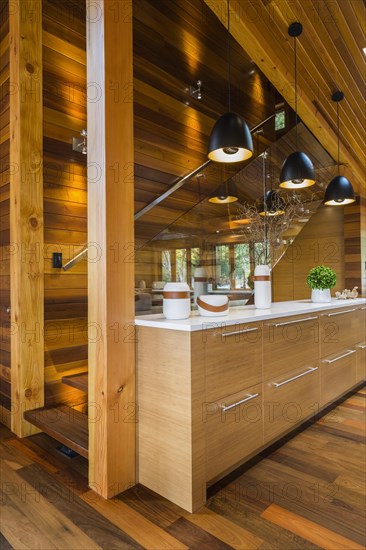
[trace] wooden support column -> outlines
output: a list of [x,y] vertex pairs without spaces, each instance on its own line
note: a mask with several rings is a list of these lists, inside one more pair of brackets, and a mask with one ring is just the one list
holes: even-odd
[[23,414],[25,410],[41,407],[44,402],[44,355],[43,328],[44,322],[43,205],[42,144],[42,7],[41,0],[13,0],[10,11],[10,81],[11,85],[10,100],[10,265],[11,287],[11,364],[12,430],[20,437],[29,435],[38,431],[35,427],[24,421]]
[[135,483],[135,353],[134,330],[134,179],[133,175],[134,149],[133,133],[132,6],[129,2],[130,12],[126,11],[127,1],[114,3],[114,9],[108,9],[108,3],[101,0],[88,0],[87,25],[88,133],[88,222],[89,262],[88,268],[89,336],[89,485],[105,499],[123,491]]

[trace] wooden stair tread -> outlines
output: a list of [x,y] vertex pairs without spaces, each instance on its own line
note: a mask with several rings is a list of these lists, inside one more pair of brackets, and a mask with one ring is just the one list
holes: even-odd
[[27,421],[36,426],[55,439],[73,450],[82,456],[88,459],[88,417],[81,412],[66,405],[61,405],[51,408],[42,408],[31,410],[24,412],[24,417]]
[[86,393],[88,392],[88,373],[86,372],[84,373],[66,376],[63,376],[61,380],[62,382],[63,383],[78,389]]

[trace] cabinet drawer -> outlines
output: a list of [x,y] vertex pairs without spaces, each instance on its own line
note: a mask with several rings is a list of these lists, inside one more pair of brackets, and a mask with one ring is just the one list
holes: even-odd
[[268,382],[264,383],[263,396],[264,424],[264,442],[266,443],[285,433],[308,418],[316,413],[319,407],[320,394],[319,371],[318,361],[312,364],[282,376],[275,378]]
[[356,348],[352,349],[344,349],[337,353],[329,356],[322,360],[321,371],[321,404],[322,406],[337,398],[351,388],[356,384]]
[[341,309],[327,311],[321,314],[320,321],[320,335],[321,357],[326,357],[348,347],[353,347],[357,342],[362,341],[365,337],[364,326],[366,310],[359,307],[353,307],[350,302],[350,307],[346,307]]
[[203,417],[205,423],[206,441],[206,477],[208,481],[223,473],[237,464],[263,445],[262,387],[260,384],[211,403],[206,404]]
[[365,381],[366,377],[366,341],[363,342],[356,345],[357,352],[356,355],[356,381],[359,382]]
[[214,401],[222,396],[234,394],[241,388],[245,388],[261,382],[262,370],[262,325],[258,323],[249,323],[207,330],[204,334],[205,345],[206,401]]
[[299,367],[318,362],[319,356],[319,320],[316,314],[305,315],[276,319],[272,322],[264,324],[263,365],[263,377],[264,381],[270,380],[286,373],[293,366]]

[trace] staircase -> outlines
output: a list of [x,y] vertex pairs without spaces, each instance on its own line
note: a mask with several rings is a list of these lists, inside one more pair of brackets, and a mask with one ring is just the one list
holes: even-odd
[[[25,420],[36,426],[45,433],[82,456],[88,459],[88,417],[85,411],[85,405],[80,405],[76,407],[72,407],[62,404],[54,407],[47,407],[26,411],[24,415]],[[62,377],[62,382],[79,390],[83,391],[87,396],[88,388],[88,373],[86,372],[80,374]]]

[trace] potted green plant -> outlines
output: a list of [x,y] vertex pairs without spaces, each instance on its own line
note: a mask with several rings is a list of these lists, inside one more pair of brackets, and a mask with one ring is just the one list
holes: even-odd
[[331,268],[323,265],[320,265],[315,267],[310,270],[307,279],[307,284],[312,290],[311,298],[312,302],[331,302],[331,296],[330,289],[336,285],[336,275],[335,271]]

